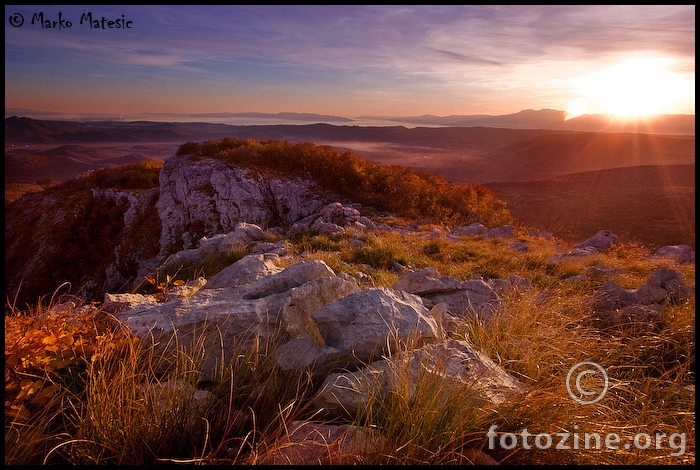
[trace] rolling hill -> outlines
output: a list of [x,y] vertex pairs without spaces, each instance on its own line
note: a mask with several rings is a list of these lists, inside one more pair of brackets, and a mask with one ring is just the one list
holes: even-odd
[[542,181],[490,183],[486,185],[498,198],[507,202],[509,211],[518,219],[528,225],[547,230],[562,238],[572,240],[582,239],[602,228],[609,229],[628,242],[639,242],[650,248],[667,245],[688,244],[695,250],[695,164],[688,165],[642,166],[577,173]]
[[[651,245],[685,243],[694,247],[695,135],[666,135],[625,132],[589,132],[543,129],[515,129],[491,127],[369,127],[325,124],[236,126],[205,123],[39,121],[27,118],[6,117],[5,175],[6,203],[25,193],[42,189],[36,182],[59,182],[96,168],[140,161],[148,158],[163,159],[173,154],[179,145],[187,141],[202,141],[226,138],[288,141],[294,143],[311,142],[354,154],[383,165],[399,165],[427,171],[444,177],[451,183],[478,183],[486,185],[507,203],[513,214],[527,224],[548,230],[565,239],[582,239],[604,227]],[[513,125],[523,125],[529,113],[509,117]],[[580,122],[594,123],[594,118],[582,116]],[[680,125],[687,125],[689,119],[678,117]],[[541,113],[536,112],[538,119],[550,118]]]

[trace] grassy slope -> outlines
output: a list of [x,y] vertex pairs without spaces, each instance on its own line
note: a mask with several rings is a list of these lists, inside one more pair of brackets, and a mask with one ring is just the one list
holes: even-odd
[[493,183],[487,185],[499,199],[506,201],[512,214],[526,224],[547,230],[564,239],[579,241],[587,238],[602,229],[610,229],[627,241],[637,241],[651,248],[667,245],[688,244],[695,250],[695,165],[645,166],[580,173],[549,180],[525,182]]
[[[607,253],[548,266],[545,260],[562,248],[547,240],[520,236],[531,250],[521,254],[502,240],[463,237],[459,240],[425,237],[431,227],[425,225],[423,233],[407,234],[380,232],[362,237],[366,244],[355,248],[347,238],[335,242],[321,236],[303,236],[289,241],[290,258],[281,261],[283,267],[305,259],[322,259],[337,272],[363,272],[370,277],[361,287],[391,286],[398,275],[386,268],[396,260],[416,268],[435,266],[443,274],[469,280],[473,275],[499,279],[515,273],[532,280],[532,291],[503,296],[508,307],[492,325],[473,320],[460,322],[452,337],[468,340],[533,389],[525,399],[492,411],[470,407],[463,392],[452,392],[446,400],[434,400],[441,381],[422,381],[412,399],[397,395],[387,402],[371,401],[373,411],[382,410],[381,416],[362,415],[348,421],[360,425],[373,424],[383,437],[378,447],[359,456],[359,463],[429,464],[464,463],[470,449],[487,446],[486,431],[495,423],[499,432],[555,433],[576,428],[581,432],[618,433],[627,440],[637,432],[685,433],[683,455],[671,456],[667,440],[660,449],[591,451],[525,450],[520,445],[512,451],[494,450],[489,455],[506,464],[602,464],[695,463],[694,391],[694,297],[665,310],[664,330],[635,336],[624,332],[603,333],[591,325],[587,299],[604,280],[566,280],[597,264],[622,270],[613,278],[624,288],[637,288],[659,266],[669,265],[681,271],[695,293],[695,265],[674,266],[670,260],[648,260],[641,249],[624,245]],[[70,309],[62,317],[43,307],[26,315],[15,312],[6,318],[6,346],[19,345],[9,357],[19,365],[6,374],[6,435],[16,436],[6,448],[6,463],[48,462],[155,464],[159,459],[206,463],[269,464],[276,440],[294,420],[315,420],[306,404],[317,386],[303,374],[282,374],[269,363],[277,343],[273,341],[238,356],[219,384],[208,385],[221,400],[200,413],[208,419],[190,422],[179,413],[164,410],[186,410],[193,391],[184,383],[164,397],[135,394],[147,383],[187,379],[191,383],[196,361],[192,351],[183,351],[179,368],[165,376],[154,374],[163,359],[144,342],[134,343],[97,320],[105,313],[82,314]],[[596,361],[608,370],[613,388],[598,406],[579,406],[572,402],[566,391],[566,373],[573,364],[586,360]]]

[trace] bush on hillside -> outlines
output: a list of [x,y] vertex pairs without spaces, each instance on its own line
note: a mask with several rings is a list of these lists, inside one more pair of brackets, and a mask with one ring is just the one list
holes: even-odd
[[247,167],[277,171],[311,180],[323,187],[351,200],[402,216],[440,224],[461,225],[477,222],[493,226],[513,222],[504,202],[497,199],[489,189],[480,185],[453,185],[442,177],[423,171],[396,165],[384,166],[356,156],[351,152],[340,153],[329,146],[319,146],[309,143],[296,144],[272,140],[263,142],[247,139],[226,138],[202,143],[188,142],[179,148],[177,155],[188,155],[194,158],[208,157]]
[[103,168],[90,172],[82,177],[70,180],[59,185],[59,189],[89,189],[97,187],[104,189],[108,188],[117,189],[149,189],[159,186],[159,174],[163,165],[162,161],[151,159],[142,162],[123,165],[116,167]]

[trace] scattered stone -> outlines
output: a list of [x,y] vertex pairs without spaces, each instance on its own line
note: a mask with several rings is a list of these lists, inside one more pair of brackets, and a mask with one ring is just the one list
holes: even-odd
[[683,264],[694,263],[695,257],[694,251],[692,249],[689,245],[668,245],[658,249],[656,253],[650,257],[651,259],[667,257],[674,259],[676,263]]
[[467,226],[461,227],[457,227],[452,230],[452,235],[458,235],[479,236],[487,234],[487,228],[482,224],[477,222]]
[[569,252],[556,254],[547,259],[545,263],[549,265],[556,264],[567,259],[581,257],[590,256],[598,253],[597,249],[593,247],[585,247],[581,248],[575,248]]
[[634,326],[638,324],[649,324],[656,328],[661,328],[663,324],[662,308],[668,304],[680,303],[688,299],[691,289],[683,282],[682,273],[663,267],[654,271],[646,283],[638,288],[633,290],[621,288],[614,280],[607,281],[594,294],[591,299],[592,314],[594,322],[604,328]]
[[490,238],[509,238],[513,237],[514,233],[514,228],[510,225],[504,225],[502,226],[488,229],[485,235]]
[[583,249],[588,248],[593,248],[597,250],[604,250],[609,248],[613,245],[618,243],[618,236],[613,233],[609,230],[601,230],[595,234],[595,235],[584,241],[574,247]]
[[441,275],[434,267],[420,270],[406,273],[395,282],[392,288],[419,295],[424,298],[424,302],[429,308],[442,302],[446,304],[451,315],[460,318],[467,318],[477,315],[489,321],[502,305],[501,300],[491,287],[482,280],[478,279],[473,279],[466,281],[462,281],[456,278]]
[[526,243],[519,241],[511,243],[508,246],[513,249],[520,252],[526,252],[530,250],[529,246]]
[[486,283],[499,295],[503,295],[507,293],[519,292],[520,293],[530,290],[532,288],[532,284],[531,280],[517,275],[510,275],[507,280],[499,279],[491,279]]

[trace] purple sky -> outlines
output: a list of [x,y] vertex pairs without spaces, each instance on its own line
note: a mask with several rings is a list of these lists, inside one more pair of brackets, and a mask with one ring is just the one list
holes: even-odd
[[[44,118],[93,118],[148,119],[150,115],[171,116],[213,113],[278,112],[316,113],[348,117],[483,114],[495,115],[515,113],[521,110],[552,108],[579,113],[622,112],[695,114],[695,6],[155,6],[86,6],[5,6],[5,114]],[[94,20],[128,20],[130,28],[95,29],[79,19],[89,12]],[[60,17],[64,20],[61,29],[43,27],[37,20],[40,13],[51,23]]]

